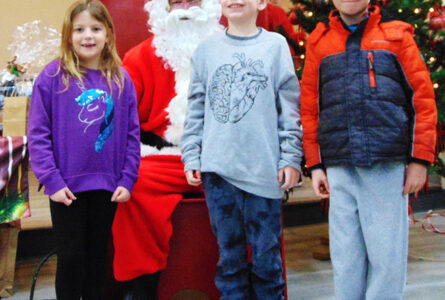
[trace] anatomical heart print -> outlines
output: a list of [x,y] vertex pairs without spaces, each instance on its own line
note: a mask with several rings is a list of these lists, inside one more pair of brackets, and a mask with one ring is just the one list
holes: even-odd
[[262,61],[249,59],[247,61],[244,53],[236,53],[233,55],[235,64],[225,64],[217,68],[211,80],[209,91],[210,106],[217,121],[223,123],[235,123],[241,120],[249,111],[252,107],[256,97],[260,89],[265,89],[267,86],[268,77],[264,75],[262,69],[264,65]]

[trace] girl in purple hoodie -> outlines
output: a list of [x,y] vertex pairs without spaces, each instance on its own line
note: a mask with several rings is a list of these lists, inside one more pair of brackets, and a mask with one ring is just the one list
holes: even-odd
[[98,1],[84,1],[75,2],[68,11],[63,24],[61,50],[59,58],[47,65],[36,79],[31,102],[28,126],[29,148],[32,168],[37,178],[49,196],[52,221],[56,239],[58,259],[56,277],[56,299],[103,299],[106,270],[106,255],[112,222],[114,217],[117,202],[129,201],[132,188],[138,176],[140,153],[139,124],[134,86],[129,76],[120,66],[120,60],[116,51],[114,30],[111,18],[105,6]]

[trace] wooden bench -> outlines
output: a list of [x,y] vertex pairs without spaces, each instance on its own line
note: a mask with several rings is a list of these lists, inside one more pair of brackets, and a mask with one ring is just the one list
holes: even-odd
[[[52,225],[49,207],[49,201],[48,196],[43,193],[44,189],[43,188],[38,192],[37,190],[39,185],[37,180],[30,168],[29,173],[29,189],[30,197],[31,217],[22,220],[22,230],[43,229],[51,228]],[[290,195],[288,203],[286,205],[314,202],[321,201],[313,192],[310,179],[305,177],[303,180],[303,186],[295,189]]]
[[[43,193],[44,189],[43,188],[38,192],[37,190],[39,185],[37,180],[30,168],[29,173],[29,196],[31,211],[31,217],[22,220],[22,230],[43,229],[51,228],[52,225],[49,207],[49,197]],[[303,180],[303,186],[295,189],[290,195],[287,205],[303,203],[316,202],[321,201],[313,192],[310,179],[305,177]]]
[[316,196],[312,188],[311,181],[311,179],[307,177],[303,177],[303,184],[301,187],[295,188],[292,191],[289,196],[289,200],[288,200],[287,204],[302,204],[315,202],[319,202],[320,198]]

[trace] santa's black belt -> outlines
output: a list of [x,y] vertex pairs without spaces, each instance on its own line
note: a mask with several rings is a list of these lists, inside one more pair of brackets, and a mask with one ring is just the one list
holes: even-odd
[[145,145],[149,145],[150,146],[155,147],[159,150],[160,150],[165,147],[172,147],[176,146],[161,137],[153,133],[153,132],[141,130],[141,143]]

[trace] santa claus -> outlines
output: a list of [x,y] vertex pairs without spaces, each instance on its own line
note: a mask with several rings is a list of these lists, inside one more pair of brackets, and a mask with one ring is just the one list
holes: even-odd
[[133,80],[137,93],[139,114],[141,129],[142,157],[139,172],[139,178],[134,187],[130,201],[118,206],[113,227],[113,238],[115,247],[114,268],[115,279],[122,281],[130,281],[129,293],[134,295],[133,299],[156,299],[157,284],[161,270],[165,269],[169,250],[169,242],[172,232],[170,217],[178,203],[189,193],[202,193],[202,189],[189,186],[185,178],[178,145],[182,134],[186,110],[191,56],[199,42],[223,28],[219,23],[221,8],[218,0],[153,0],[145,4],[145,9],[149,14],[149,24],[152,36],[126,53],[123,64]]

